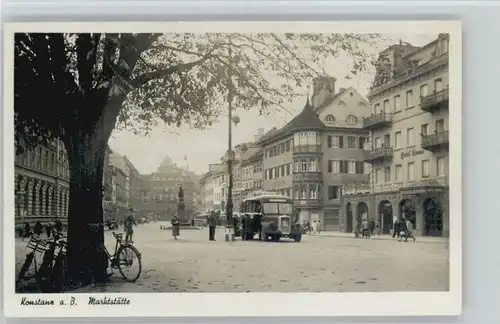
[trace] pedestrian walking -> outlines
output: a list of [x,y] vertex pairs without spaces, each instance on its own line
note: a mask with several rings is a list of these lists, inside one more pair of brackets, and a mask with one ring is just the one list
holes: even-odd
[[317,222],[317,231],[319,235],[321,232],[321,223],[319,219]]
[[317,234],[317,222],[315,219],[312,224],[312,229],[313,235]]
[[171,221],[172,227],[172,236],[173,236],[175,240],[177,240],[177,236],[180,236],[180,222],[178,217],[174,213],[174,215]]
[[129,213],[124,222],[124,230],[126,234],[125,242],[133,243],[133,226],[136,225],[137,227],[137,224],[134,217],[134,212],[133,208],[129,208]]
[[408,238],[412,238],[415,243],[416,239],[413,234],[413,225],[407,218],[405,225],[406,225],[405,238],[405,242],[407,242]]
[[401,223],[399,219],[400,218],[397,218],[394,223],[393,228],[393,233],[392,237],[395,238],[397,236],[398,240],[400,237],[400,231],[401,231],[400,227]]
[[214,212],[212,211],[208,219],[209,231],[209,240],[211,241],[215,241],[215,233],[217,225],[217,220]]
[[368,238],[370,237],[369,222],[365,219],[364,219],[361,224],[362,232],[362,237],[364,238]]

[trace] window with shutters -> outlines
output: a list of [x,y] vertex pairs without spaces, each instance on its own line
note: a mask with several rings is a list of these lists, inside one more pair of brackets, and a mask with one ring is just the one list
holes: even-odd
[[395,133],[395,149],[397,149],[401,147],[402,143],[402,138],[401,140],[402,135],[401,131],[399,131]]
[[400,164],[395,166],[395,180],[398,181],[402,181],[403,179],[402,168],[402,164],[401,166]]
[[336,160],[329,160],[328,163],[328,172],[331,173],[340,173],[340,162],[342,161]]
[[422,178],[426,178],[429,177],[429,160],[422,160]]
[[340,186],[328,186],[328,199],[331,200],[339,199]]
[[406,93],[406,108],[412,108],[414,106],[413,101],[413,92],[412,90],[408,90]]
[[356,168],[356,161],[347,161],[347,173],[351,174],[355,174]]
[[356,136],[347,136],[347,148],[352,149],[356,148]]
[[391,181],[391,168],[389,167],[385,167],[384,170],[384,180],[386,183]]
[[401,105],[401,99],[400,95],[396,95],[395,97],[394,95],[394,112],[398,112],[402,110]]
[[357,161],[356,164],[356,174],[364,174],[364,167],[365,163],[361,161]]
[[407,165],[407,180],[409,181],[413,181],[415,180],[414,167],[414,162],[409,162]]

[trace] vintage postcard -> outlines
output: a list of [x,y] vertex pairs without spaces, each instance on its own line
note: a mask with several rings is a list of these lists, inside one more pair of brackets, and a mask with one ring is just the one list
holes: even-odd
[[461,96],[461,23],[451,21],[330,22],[180,22],[158,23],[13,23],[5,25],[4,50],[4,308],[8,317],[293,316],[456,315],[461,312],[462,289]]

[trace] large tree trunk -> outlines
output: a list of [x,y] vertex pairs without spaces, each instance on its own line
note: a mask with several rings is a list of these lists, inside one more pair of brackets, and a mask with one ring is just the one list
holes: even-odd
[[[101,108],[102,116],[92,125],[82,125],[82,129],[73,132],[69,140],[70,148],[68,152],[71,173],[70,184],[68,219],[68,247],[67,251],[68,263],[68,272],[71,286],[77,286],[87,285],[94,282],[105,282],[108,278],[107,273],[108,259],[103,249],[104,239],[103,212],[102,203],[102,186],[104,162],[108,141],[115,124],[123,99],[107,102],[106,108]],[[99,105],[98,101],[93,105]]]
[[99,225],[103,222],[102,195],[103,164],[105,152],[94,136],[85,136],[73,139],[73,149],[71,153],[71,175],[68,218],[68,268],[71,284],[77,286],[89,284],[93,281],[100,282],[106,280],[107,260],[102,248],[104,241],[103,227]]

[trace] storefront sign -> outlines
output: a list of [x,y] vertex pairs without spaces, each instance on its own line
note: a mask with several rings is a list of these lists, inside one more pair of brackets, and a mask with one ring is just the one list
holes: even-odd
[[412,156],[416,156],[419,155],[424,154],[425,151],[422,149],[419,150],[413,149],[409,150],[406,151],[402,152],[401,153],[401,159],[407,158]]
[[401,193],[406,194],[429,193],[430,192],[442,192],[445,190],[442,188],[428,188],[422,187],[424,188],[415,188],[401,189]]

